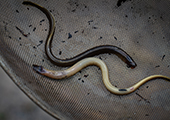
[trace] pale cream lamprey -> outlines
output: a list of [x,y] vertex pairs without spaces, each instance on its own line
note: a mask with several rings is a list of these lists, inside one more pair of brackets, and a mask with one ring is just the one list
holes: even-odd
[[161,78],[166,79],[170,81],[170,78],[162,75],[153,75],[143,79],[131,87],[127,88],[122,88],[124,89],[117,88],[111,84],[110,80],[109,79],[108,69],[105,63],[101,60],[97,58],[92,57],[90,58],[86,58],[78,62],[74,65],[68,69],[61,71],[56,71],[48,70],[42,67],[43,66],[33,65],[33,69],[37,72],[45,76],[55,79],[60,79],[69,77],[75,74],[82,69],[86,67],[91,65],[95,65],[99,67],[100,68],[102,72],[103,82],[106,88],[112,93],[120,95],[128,94],[134,91],[138,88],[143,84],[148,81],[157,78]]

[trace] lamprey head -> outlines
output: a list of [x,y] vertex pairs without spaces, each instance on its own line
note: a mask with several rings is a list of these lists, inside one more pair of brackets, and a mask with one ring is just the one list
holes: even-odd
[[34,65],[33,63],[33,70],[34,70],[38,73],[42,74],[46,72],[43,68],[42,66]]
[[133,69],[138,65],[131,59],[127,61],[126,60],[127,67]]

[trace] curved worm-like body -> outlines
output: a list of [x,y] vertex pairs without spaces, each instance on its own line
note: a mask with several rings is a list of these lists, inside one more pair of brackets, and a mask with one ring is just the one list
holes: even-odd
[[137,66],[133,59],[128,55],[125,51],[118,47],[110,45],[103,45],[95,47],[94,47],[83,52],[69,59],[62,59],[58,58],[53,54],[51,49],[52,43],[52,38],[54,34],[55,28],[55,21],[53,15],[45,8],[35,3],[28,1],[24,1],[23,4],[26,5],[30,5],[36,7],[42,11],[46,15],[49,20],[49,33],[47,37],[47,39],[45,45],[45,50],[46,54],[50,60],[58,66],[69,66],[73,65],[79,61],[85,58],[104,53],[113,53],[115,54],[124,61],[127,65],[127,67],[135,68]]
[[75,74],[82,69],[86,67],[91,65],[95,65],[99,67],[100,68],[102,72],[103,82],[106,88],[112,93],[120,95],[128,94],[134,91],[138,88],[143,84],[148,81],[157,78],[161,78],[166,79],[170,81],[170,78],[162,75],[153,75],[145,78],[140,81],[131,87],[127,88],[122,88],[124,89],[117,88],[111,84],[110,79],[109,81],[108,69],[105,63],[101,60],[97,58],[91,57],[93,58],[87,58],[82,60],[78,62],[74,65],[68,69],[61,71],[54,71],[46,69],[41,66],[33,65],[33,68],[34,70],[42,75],[55,79],[60,79],[69,77]]

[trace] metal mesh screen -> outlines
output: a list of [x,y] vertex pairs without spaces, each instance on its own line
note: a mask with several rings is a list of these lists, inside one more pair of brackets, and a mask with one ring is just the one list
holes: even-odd
[[[110,93],[105,87],[102,81],[101,70],[94,66],[90,66],[82,70],[75,75],[66,79],[60,80],[53,80],[35,73],[32,68],[32,64],[38,64],[53,70],[62,70],[68,67],[59,67],[49,61],[45,53],[44,46],[49,28],[48,18],[37,8],[30,6],[24,6],[21,0],[0,0],[0,7],[0,62],[2,67],[8,74],[16,84],[31,99],[42,108],[56,118],[61,119],[120,119],[118,120],[127,119],[170,119],[170,83],[164,80],[159,79],[151,81],[143,85],[136,91],[128,95],[121,96]],[[118,57],[112,54],[105,54],[94,56],[104,61],[108,67],[109,71],[109,76],[113,85],[121,88],[128,87],[150,75],[159,74],[170,76],[170,19],[170,1],[166,0],[162,1],[158,0],[151,1],[129,0],[49,0],[32,0],[36,3],[46,8],[54,15],[56,22],[56,28],[53,40],[53,53],[60,58],[70,58],[88,49],[98,45],[114,45],[122,48],[135,60],[138,66],[134,69],[127,68],[125,63],[121,61]],[[24,36],[19,29],[23,31],[28,36]]]

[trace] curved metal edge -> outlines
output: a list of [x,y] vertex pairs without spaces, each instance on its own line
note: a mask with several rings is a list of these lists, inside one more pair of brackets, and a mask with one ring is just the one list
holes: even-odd
[[39,100],[34,97],[31,93],[27,92],[28,91],[26,87],[22,87],[20,83],[19,85],[16,78],[18,78],[16,77],[20,78],[14,74],[13,73],[10,69],[7,68],[9,68],[5,61],[3,60],[1,54],[0,56],[0,65],[5,72],[20,89],[21,90],[28,96],[31,100],[43,110],[56,119],[60,120],[60,119],[64,120],[65,119],[70,119],[68,118],[69,117],[65,118],[61,115],[57,115],[56,113],[52,112],[51,111],[48,107],[45,106],[47,105],[43,105],[40,101],[39,103]]

